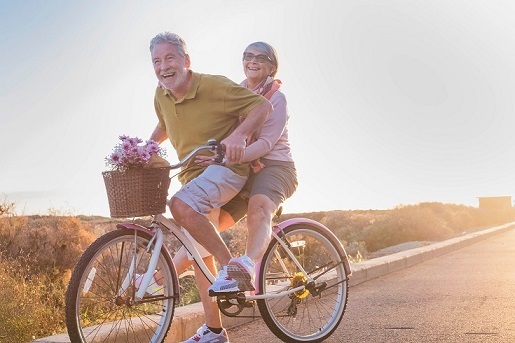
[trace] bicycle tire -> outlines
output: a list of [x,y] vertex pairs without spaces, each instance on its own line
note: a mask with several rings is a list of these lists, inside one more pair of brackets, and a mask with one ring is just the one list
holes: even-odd
[[[161,272],[157,280],[153,280],[141,302],[131,303],[137,290],[135,283],[136,276],[129,278],[129,268],[135,251],[141,255],[135,269],[135,273],[143,274],[146,270],[151,253],[145,249],[152,237],[149,233],[127,229],[118,229],[99,237],[81,256],[74,269],[67,289],[65,309],[67,329],[71,342],[93,343],[98,342],[163,342],[170,328],[179,291],[177,277],[171,257],[165,249],[161,249],[156,269]],[[124,291],[121,285],[125,277],[131,282]]]
[[[258,308],[264,321],[269,328],[277,337],[285,342],[320,342],[327,338],[336,330],[342,319],[346,308],[348,296],[348,280],[344,265],[347,258],[342,246],[330,231],[309,223],[297,223],[283,229],[280,238],[288,241],[295,256],[307,273],[319,281],[325,281],[328,285],[319,295],[315,296],[306,290],[277,298],[257,299]],[[261,261],[259,282],[260,286],[260,294],[276,294],[307,282],[289,257],[275,237],[270,243]]]

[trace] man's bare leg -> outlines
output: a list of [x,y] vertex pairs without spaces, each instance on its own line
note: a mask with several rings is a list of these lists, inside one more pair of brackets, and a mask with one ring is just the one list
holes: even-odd
[[170,209],[173,216],[176,221],[189,232],[192,237],[203,246],[208,248],[208,249],[222,266],[227,264],[231,258],[231,254],[215,227],[205,216],[197,212],[183,201],[179,198],[173,197],[170,201]]
[[[206,278],[198,266],[194,263],[194,268],[196,280],[198,287],[201,300],[203,305],[204,311],[205,323],[208,327],[215,328],[223,328],[222,323],[221,314],[217,305],[216,298],[213,298],[208,295],[208,287],[211,286],[211,282]],[[202,259],[213,275],[217,275],[217,270],[213,256],[209,256]]]

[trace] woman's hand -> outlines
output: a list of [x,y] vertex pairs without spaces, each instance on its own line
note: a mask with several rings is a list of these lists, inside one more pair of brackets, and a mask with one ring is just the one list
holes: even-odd
[[258,159],[253,161],[252,160],[251,165],[252,171],[256,174],[260,172],[266,166]]

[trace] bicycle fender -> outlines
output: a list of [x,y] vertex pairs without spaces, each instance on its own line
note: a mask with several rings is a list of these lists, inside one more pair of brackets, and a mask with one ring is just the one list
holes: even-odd
[[311,219],[303,218],[292,218],[281,222],[278,224],[274,226],[274,232],[277,232],[276,233],[280,230],[284,229],[286,227],[296,224],[303,224],[305,223],[312,224],[323,229],[324,230],[328,230],[330,231],[327,227],[320,223]]
[[351,270],[350,265],[347,254],[344,248],[339,240],[334,234],[331,230],[330,230],[324,225],[316,221],[310,219],[304,218],[292,218],[284,221],[274,226],[273,231],[277,233],[287,227],[292,225],[301,224],[307,224],[315,226],[319,228],[324,231],[334,244],[341,249],[341,253],[345,258],[343,262],[345,271],[347,276],[351,275]]

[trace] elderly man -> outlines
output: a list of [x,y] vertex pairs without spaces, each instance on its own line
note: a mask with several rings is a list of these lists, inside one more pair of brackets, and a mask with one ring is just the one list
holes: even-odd
[[[197,73],[190,70],[190,58],[184,40],[176,34],[165,32],[158,35],[151,40],[150,49],[154,69],[160,85],[156,90],[154,102],[158,123],[150,138],[160,143],[169,138],[180,160],[197,146],[203,145],[211,138],[215,138],[226,147],[226,166],[212,165],[206,167],[188,165],[179,178],[183,186],[171,199],[169,204],[171,212],[176,221],[189,232],[191,236],[211,253],[218,261],[222,267],[211,289],[217,292],[238,291],[238,281],[228,278],[226,266],[231,258],[231,254],[214,226],[207,217],[210,213],[219,208],[236,195],[244,185],[248,175],[249,168],[247,164],[241,164],[247,139],[257,132],[272,111],[272,106],[266,99],[224,77]],[[200,294],[204,305],[211,301],[207,294]],[[199,282],[206,282],[205,278],[199,277]],[[206,318],[206,324],[209,325],[210,318]],[[213,326],[219,326],[216,319]]]

